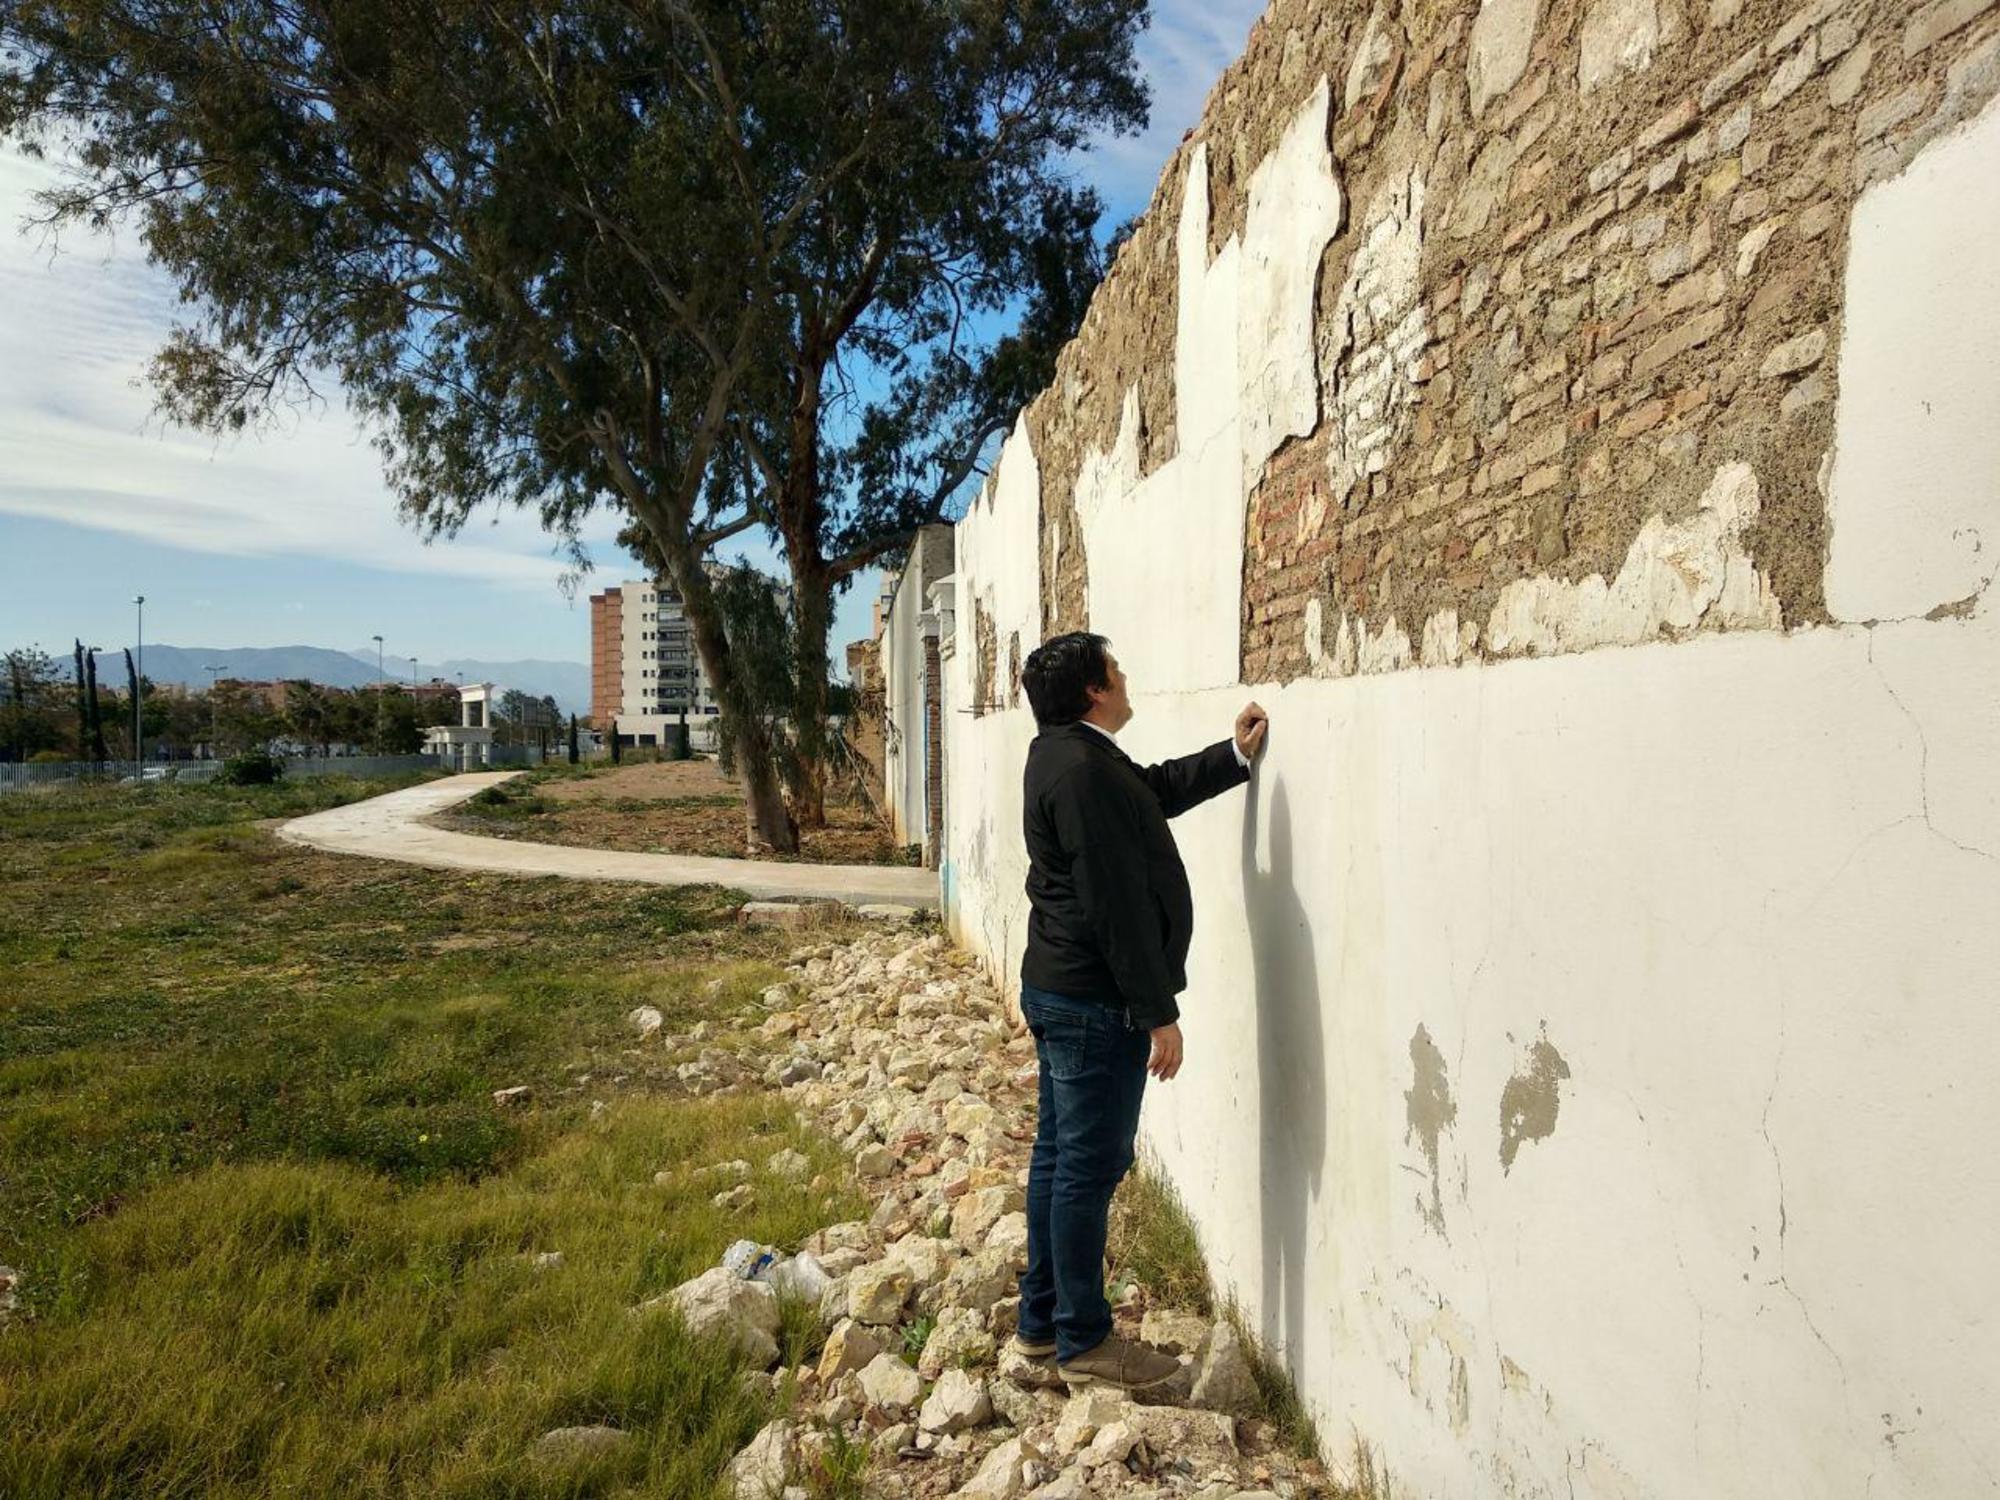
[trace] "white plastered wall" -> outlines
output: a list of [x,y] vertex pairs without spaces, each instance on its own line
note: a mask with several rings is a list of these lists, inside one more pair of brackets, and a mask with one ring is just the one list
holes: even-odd
[[[1148,1097],[1143,1139],[1189,1203],[1216,1274],[1292,1367],[1334,1453],[1360,1434],[1413,1495],[1960,1497],[2000,1489],[2000,1154],[2000,1094],[1989,1078],[2000,1035],[2000,618],[1989,586],[1999,528],[2000,284],[1995,277],[1992,181],[2000,180],[2000,106],[1864,197],[1853,221],[1828,594],[1839,624],[1785,634],[1770,628],[1755,589],[1717,584],[1760,628],[1571,654],[1245,688],[1235,682],[1237,620],[1231,590],[1185,561],[1189,528],[1240,529],[1242,393],[1212,379],[1240,248],[1207,258],[1200,169],[1183,210],[1181,453],[1140,484],[1129,436],[1082,477],[1094,627],[1112,634],[1139,684],[1126,748],[1147,760],[1216,740],[1251,691],[1272,711],[1271,744],[1253,782],[1176,823],[1199,910],[1185,1009],[1189,1065]],[[1020,769],[1032,726],[1015,710],[951,716],[948,905],[954,928],[1013,983],[1021,946]],[[1034,501],[978,509],[958,535],[962,597],[1013,598],[1038,576]],[[970,703],[971,610],[962,603],[951,701]],[[1922,497],[1896,478],[1921,465]]]

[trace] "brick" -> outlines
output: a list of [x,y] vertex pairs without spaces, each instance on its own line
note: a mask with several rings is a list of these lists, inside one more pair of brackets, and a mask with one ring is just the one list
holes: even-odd
[[1588,178],[1589,190],[1594,194],[1603,192],[1619,181],[1632,166],[1635,155],[1631,148],[1624,148],[1605,159],[1592,169]]
[[1803,45],[1775,69],[1760,98],[1761,105],[1767,109],[1773,108],[1788,98],[1811,77],[1817,69],[1819,61],[1817,38],[1809,36]]
[[1724,330],[1728,322],[1726,311],[1718,308],[1683,322],[1647,347],[1634,361],[1633,374],[1639,377],[1647,375],[1714,338]]
[[1710,110],[1739,87],[1757,70],[1761,63],[1760,50],[1754,47],[1721,70],[1709,80],[1701,95],[1701,106],[1704,111]]
[[1667,400],[1667,420],[1675,420],[1706,404],[1710,398],[1709,387],[1704,385],[1682,389]]
[[1535,214],[1510,226],[1503,239],[1503,249],[1511,252],[1547,226],[1548,217],[1545,211],[1538,210]]
[[1736,273],[1739,280],[1748,276],[1754,271],[1756,263],[1782,221],[1779,217],[1764,221],[1743,235],[1738,243]]
[[1754,140],[1747,143],[1742,155],[1743,172],[1746,177],[1753,176],[1762,171],[1769,161],[1774,149],[1774,143],[1768,140]]
[[1649,170],[1647,178],[1647,189],[1649,193],[1657,193],[1670,186],[1679,179],[1685,159],[1685,152],[1677,150]]
[[1673,286],[1666,300],[1667,312],[1677,315],[1698,306],[1719,302],[1726,291],[1726,277],[1722,268],[1718,267],[1704,275],[1685,277]]
[[1788,420],[1800,412],[1825,401],[1831,393],[1823,373],[1816,372],[1787,391],[1780,404],[1781,415]]
[[1844,0],[1811,0],[1807,5],[1787,19],[1772,35],[1765,47],[1765,55],[1774,57],[1788,50],[1809,31],[1837,11]]
[[1717,150],[1724,152],[1733,152],[1748,138],[1754,116],[1752,106],[1746,101],[1737,107],[1717,128],[1716,140]]
[[1775,346],[1767,355],[1760,367],[1760,376],[1767,379],[1776,378],[1797,373],[1816,364],[1823,358],[1828,338],[1823,328],[1815,328]]
[[1922,85],[1912,85],[1887,98],[1881,99],[1863,109],[1857,119],[1855,133],[1857,143],[1869,141],[1884,135],[1922,109],[1927,91]]
[[1598,427],[1600,419],[1599,409],[1594,406],[1587,406],[1570,413],[1566,427],[1571,438],[1581,437],[1593,431]]
[[1659,424],[1666,416],[1666,401],[1655,398],[1633,408],[1620,419],[1615,429],[1616,436],[1621,439],[1628,439],[1641,435]]
[[1999,0],[1939,0],[1934,4],[1919,12],[1906,23],[1902,38],[1902,51],[1905,58],[1910,58],[1964,26],[1994,6]]
[[1561,465],[1546,465],[1531,472],[1523,478],[1521,493],[1524,498],[1531,497],[1553,488],[1561,481],[1564,471]]
[[1665,246],[1654,252],[1648,259],[1648,273],[1655,284],[1665,284],[1683,275],[1689,270],[1691,263],[1689,247],[1686,242],[1677,242]]
[[1700,120],[1701,112],[1695,99],[1691,96],[1680,101],[1646,128],[1634,143],[1634,151],[1642,156],[1667,143],[1693,130]]
[[1796,232],[1800,240],[1811,240],[1825,233],[1833,224],[1836,212],[1835,205],[1830,202],[1819,202],[1804,210],[1798,217]]
[[1625,355],[1617,353],[1608,353],[1596,359],[1589,368],[1588,376],[1591,386],[1597,390],[1605,390],[1621,381],[1627,372],[1628,361]]
[[1843,16],[1830,21],[1821,31],[1820,36],[1822,61],[1829,61],[1846,53],[1860,38],[1860,21],[1852,16]]
[[1854,99],[1859,91],[1874,57],[1873,42],[1864,42],[1844,57],[1828,79],[1828,94],[1830,103],[1836,107],[1844,107]]
[[1760,187],[1741,191],[1731,205],[1729,221],[1732,225],[1744,223],[1767,217],[1770,207],[1770,194]]
[[1640,306],[1621,323],[1615,325],[1607,332],[1606,343],[1612,344],[1650,332],[1662,322],[1664,315],[1658,304],[1647,303]]

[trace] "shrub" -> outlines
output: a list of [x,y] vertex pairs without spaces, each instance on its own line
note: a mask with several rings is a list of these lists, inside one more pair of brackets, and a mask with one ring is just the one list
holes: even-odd
[[241,786],[275,784],[284,775],[284,761],[278,757],[263,751],[252,751],[233,756],[225,760],[216,779],[223,784]]

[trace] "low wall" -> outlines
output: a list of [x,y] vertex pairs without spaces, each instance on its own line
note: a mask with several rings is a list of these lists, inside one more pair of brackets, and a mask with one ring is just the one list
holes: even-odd
[[952,928],[1012,983],[1023,939],[1020,767],[1034,729],[1018,692],[1018,657],[1056,627],[1104,630],[1132,677],[1137,717],[1120,739],[1141,760],[1215,741],[1247,696],[1271,710],[1271,744],[1252,784],[1177,821],[1198,904],[1181,1077],[1149,1091],[1142,1135],[1188,1202],[1219,1280],[1292,1369],[1334,1452],[1354,1433],[1378,1449],[1403,1493],[1461,1496],[1970,1496],[2000,1489],[2000,1296],[1987,1269],[2000,1260],[2000,1102],[1984,1076],[2000,1042],[2000,619],[1991,590],[2000,538],[2000,9],[1987,0],[1920,5],[1489,1],[1483,6],[1274,7],[1174,162],[1051,390],[1023,419],[958,533],[944,886]]

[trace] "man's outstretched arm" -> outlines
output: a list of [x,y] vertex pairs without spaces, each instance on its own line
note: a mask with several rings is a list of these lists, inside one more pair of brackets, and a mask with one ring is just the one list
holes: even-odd
[[1247,780],[1254,760],[1261,750],[1269,718],[1254,701],[1237,716],[1233,737],[1187,756],[1135,768],[1159,803],[1164,816],[1171,818]]

